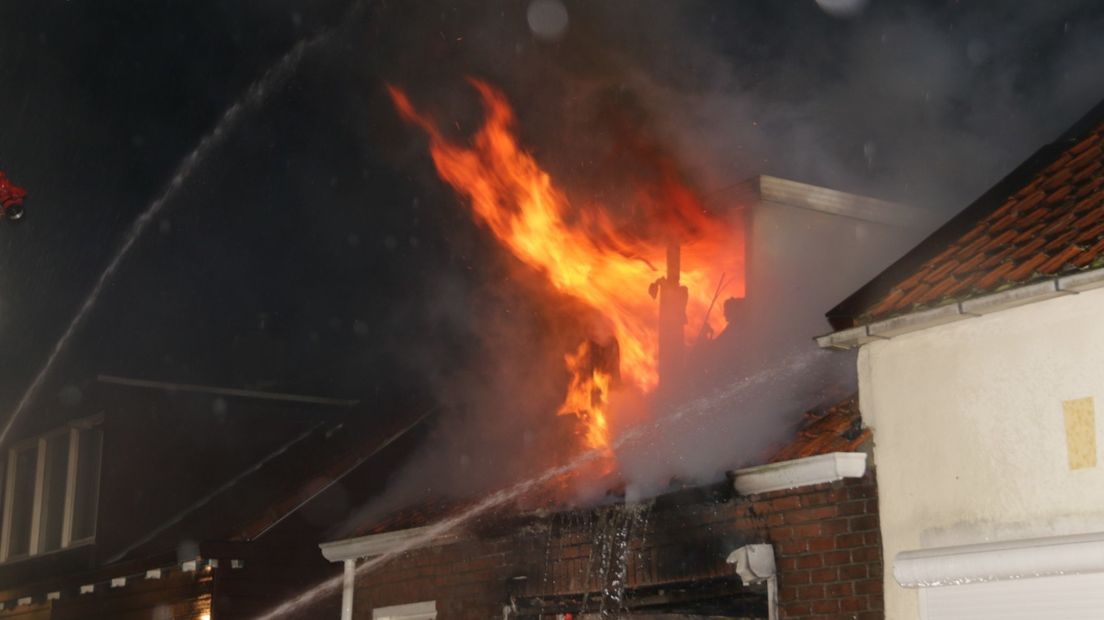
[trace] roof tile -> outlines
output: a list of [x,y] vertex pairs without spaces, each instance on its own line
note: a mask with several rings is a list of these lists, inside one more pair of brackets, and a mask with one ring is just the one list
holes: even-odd
[[1081,253],[1082,249],[1075,245],[1071,245],[1040,265],[1037,270],[1042,274],[1053,274],[1057,272]]
[[1074,267],[1083,268],[1093,262],[1104,254],[1104,238],[1094,245],[1087,249],[1079,256],[1070,262]]
[[1099,129],[1095,132],[1094,132],[1074,146],[1069,149],[1070,154],[1077,154],[1082,152],[1094,145],[1099,144],[1101,135]]
[[1043,254],[1034,254],[1025,261],[1015,266],[1015,268],[1007,272],[1006,276],[1006,280],[1012,282],[1019,282],[1025,280],[1034,274],[1040,265],[1047,261],[1049,255]]
[[976,289],[986,290],[992,288],[1003,280],[1004,275],[1015,267],[1015,263],[1010,261],[1006,261],[997,266],[986,275],[978,279],[975,285]]
[[975,284],[982,274],[979,272],[975,272],[970,274],[957,282],[955,286],[951,287],[947,292],[947,296],[952,297],[958,296],[960,294],[969,291]]
[[906,292],[904,296],[898,301],[896,305],[897,309],[903,309],[912,306],[916,301],[927,293],[931,288],[931,284],[920,284],[910,291]]

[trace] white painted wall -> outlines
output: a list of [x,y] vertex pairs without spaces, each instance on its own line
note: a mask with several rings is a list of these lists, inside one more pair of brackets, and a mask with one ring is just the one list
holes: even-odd
[[[919,619],[918,591],[899,588],[892,576],[892,559],[901,550],[1034,537],[1104,531],[1104,463],[1089,469],[1070,470],[1062,401],[1093,396],[1096,409],[1104,408],[1104,289],[1097,289],[924,330],[863,346],[859,354],[860,397],[865,422],[874,429],[874,455],[878,473],[886,576],[885,580],[887,619]],[[1103,448],[1102,421],[1096,421],[1097,449]]]

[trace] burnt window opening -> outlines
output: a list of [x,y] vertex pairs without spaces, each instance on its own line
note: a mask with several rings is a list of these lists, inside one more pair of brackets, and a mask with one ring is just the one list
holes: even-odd
[[613,600],[607,592],[590,592],[541,596],[511,597],[509,605],[518,620],[583,620],[627,617],[665,619],[700,619],[719,618],[768,619],[768,598],[765,586],[746,586],[738,576],[732,576],[626,589]]
[[103,439],[100,425],[101,419],[97,417],[72,422],[65,427],[19,443],[12,447],[0,461],[0,493],[2,512],[0,520],[0,562],[13,561],[87,544],[93,542],[95,535]]

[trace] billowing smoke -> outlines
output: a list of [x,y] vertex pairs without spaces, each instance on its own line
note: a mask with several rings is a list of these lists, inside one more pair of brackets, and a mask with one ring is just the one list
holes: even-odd
[[[1104,12],[1092,2],[1057,2],[1016,8],[879,2],[707,3],[534,1],[490,5],[476,1],[378,5],[368,21],[362,52],[369,89],[382,91],[381,80],[402,86],[458,141],[470,134],[482,119],[477,100],[462,78],[475,75],[503,89],[515,107],[522,141],[576,200],[626,206],[635,179],[610,117],[628,118],[675,157],[688,182],[720,218],[737,206],[725,189],[756,174],[770,174],[928,209],[934,223],[955,212],[1070,123],[1104,92],[1104,80],[1094,66],[1104,49]],[[383,133],[397,147],[383,159],[409,177],[417,219],[438,221],[433,232],[451,267],[410,278],[418,293],[396,307],[377,344],[406,371],[425,378],[440,408],[437,429],[418,455],[391,481],[392,494],[360,514],[377,514],[421,497],[470,494],[497,487],[556,462],[559,454],[573,450],[569,429],[554,414],[566,380],[561,355],[575,346],[592,316],[569,299],[556,299],[542,279],[503,253],[434,174],[422,136],[381,103],[362,132],[367,142]],[[787,303],[748,299],[747,312],[774,315],[767,333],[747,334],[747,345],[732,359],[714,356],[697,394],[725,393],[728,403],[656,427],[621,449],[622,474],[634,496],[657,492],[672,479],[700,482],[760,458],[791,432],[802,411],[844,397],[854,388],[853,357],[816,352],[810,338],[828,329],[817,317],[918,240],[926,230],[914,229],[858,247],[866,266],[830,283],[783,282],[774,292]],[[825,236],[820,243],[779,247],[795,265],[823,262],[841,252],[841,240]],[[678,407],[641,412],[647,406],[625,394],[621,406],[652,422]],[[423,332],[408,338],[412,320]]]

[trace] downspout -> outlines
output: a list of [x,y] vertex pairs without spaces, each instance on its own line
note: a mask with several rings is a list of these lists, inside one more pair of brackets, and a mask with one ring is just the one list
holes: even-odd
[[344,570],[342,583],[343,585],[342,593],[341,616],[341,620],[353,620],[353,602],[356,567],[356,563],[355,559],[345,559],[343,562]]
[[768,614],[768,620],[778,620],[778,599],[777,573],[774,557],[773,546],[769,544],[751,544],[737,549],[730,554],[726,561],[730,564],[735,564],[735,570],[746,586],[765,582],[767,594]]

